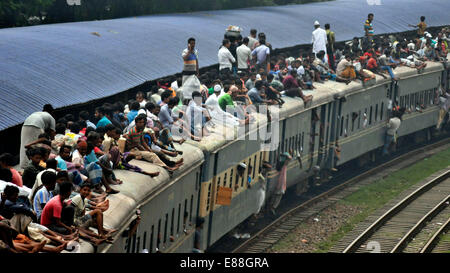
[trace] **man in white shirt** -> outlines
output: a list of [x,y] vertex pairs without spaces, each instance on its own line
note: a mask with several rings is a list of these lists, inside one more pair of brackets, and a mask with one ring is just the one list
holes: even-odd
[[[326,46],[327,42],[327,38],[326,31],[320,28],[320,23],[316,20],[314,24],[315,29],[312,33],[312,34],[313,54],[314,52],[317,56],[317,53],[321,51],[327,52]],[[325,56],[325,59],[328,63],[328,56]]]
[[402,108],[393,112],[393,117],[389,119],[388,123],[387,124],[387,130],[385,138],[385,144],[383,148],[383,155],[388,155],[389,153],[389,148],[391,144],[396,142],[396,138],[395,136],[401,124],[402,118],[402,116],[405,110],[406,109]]
[[251,58],[251,54],[252,52],[250,48],[248,46],[249,42],[249,38],[245,37],[243,40],[243,44],[237,48],[236,53],[237,51],[237,59],[238,63],[237,68],[238,66],[238,71],[248,71],[248,63]]
[[209,131],[206,128],[206,124],[210,119],[210,117],[207,110],[202,107],[202,97],[200,92],[194,91],[192,94],[192,99],[189,103],[186,112],[187,119],[190,126],[190,133],[196,137],[202,138],[209,135]]
[[257,30],[255,29],[251,29],[250,32],[250,36],[248,37],[249,41],[248,46],[252,51],[256,46],[256,45],[258,42],[257,38],[256,40],[257,34]]
[[236,62],[235,58],[233,56],[229,50],[228,48],[229,48],[231,44],[230,40],[226,39],[224,39],[222,45],[222,46],[219,50],[218,54],[219,66],[219,72],[225,72],[222,70],[229,70],[230,73],[232,69],[232,63]]
[[55,128],[56,124],[55,120],[53,116],[53,107],[47,103],[44,107],[43,112],[35,112],[30,115],[25,120],[23,124],[21,134],[20,157],[20,168],[25,168],[30,161],[26,155],[26,151],[25,146],[30,143],[38,139],[39,135],[47,131],[53,139],[55,135]]

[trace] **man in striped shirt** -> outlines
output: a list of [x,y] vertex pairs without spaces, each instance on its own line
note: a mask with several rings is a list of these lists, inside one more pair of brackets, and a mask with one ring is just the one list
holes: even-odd
[[56,174],[51,171],[47,171],[42,174],[41,178],[43,185],[43,187],[38,191],[34,197],[33,204],[33,209],[36,214],[38,220],[40,223],[40,218],[44,207],[47,202],[52,198],[54,197],[52,193],[52,192],[55,188],[56,182]]
[[370,13],[369,15],[368,13],[368,19],[366,20],[364,25],[365,35],[368,41],[371,43],[373,42],[373,38],[374,34],[373,26],[372,22],[374,17],[374,14]]

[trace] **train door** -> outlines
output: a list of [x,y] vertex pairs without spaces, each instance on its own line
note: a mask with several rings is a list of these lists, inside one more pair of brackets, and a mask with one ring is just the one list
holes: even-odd
[[328,132],[327,119],[328,115],[327,106],[326,104],[320,107],[320,113],[319,117],[320,121],[317,125],[319,128],[319,137],[318,142],[319,140],[318,151],[318,156],[317,165],[321,166],[323,161],[324,163],[326,160],[327,154],[327,150],[326,148],[328,144]]

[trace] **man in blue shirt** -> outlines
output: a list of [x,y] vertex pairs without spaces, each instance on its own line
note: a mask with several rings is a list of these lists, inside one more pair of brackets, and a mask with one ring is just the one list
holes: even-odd
[[105,111],[103,107],[101,106],[102,107],[97,107],[95,110],[95,117],[100,120],[98,122],[96,125],[96,127],[103,127],[107,125],[108,124],[112,124],[112,123],[105,115]]
[[255,82],[255,87],[250,90],[249,91],[247,94],[251,100],[253,104],[261,104],[265,103],[269,104],[271,102],[267,100],[266,100],[261,97],[261,94],[264,94],[264,85],[262,81],[260,80]]

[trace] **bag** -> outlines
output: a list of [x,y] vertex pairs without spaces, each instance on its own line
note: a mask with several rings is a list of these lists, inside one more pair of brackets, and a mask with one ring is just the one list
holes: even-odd
[[201,83],[200,82],[196,75],[184,75],[183,78],[183,84],[181,88],[182,88],[183,95],[183,99],[191,100],[192,98],[192,94],[194,91],[198,91],[200,92]]

